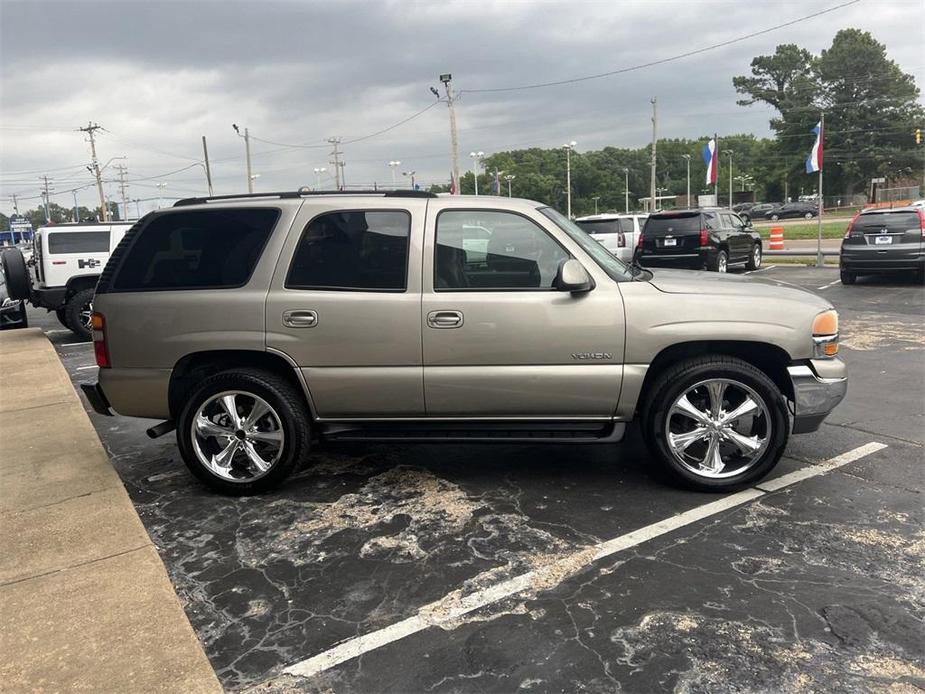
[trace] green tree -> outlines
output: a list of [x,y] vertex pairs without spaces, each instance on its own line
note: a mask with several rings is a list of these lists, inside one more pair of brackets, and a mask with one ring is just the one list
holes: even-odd
[[817,56],[792,44],[780,45],[772,56],[757,56],[751,63],[752,76],[734,76],[733,85],[744,98],[737,103],[745,106],[760,102],[772,106],[778,113],[769,123],[775,134],[774,147],[766,153],[765,173],[770,189],[786,180],[791,190],[814,185],[806,179],[803,163],[814,141],[811,130],[825,111],[825,186],[827,191],[850,194],[857,190],[865,190],[872,176],[910,177],[917,172],[918,157],[910,139],[916,123],[923,121],[923,109],[917,102],[919,91],[912,76],[903,72],[896,63],[888,58],[885,47],[866,32],[856,29],[843,29],[836,34],[830,47]]

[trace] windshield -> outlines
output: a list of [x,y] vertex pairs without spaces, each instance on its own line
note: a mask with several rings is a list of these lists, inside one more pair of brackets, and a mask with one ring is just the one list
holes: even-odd
[[699,233],[701,228],[701,221],[700,214],[696,212],[669,216],[655,216],[649,217],[644,228],[644,233],[647,237],[659,235],[693,233]]
[[573,222],[553,208],[547,207],[542,207],[537,209],[570,236],[601,268],[612,280],[619,281],[633,280],[634,274],[631,268],[611,254],[604,246],[592,239],[589,235]]

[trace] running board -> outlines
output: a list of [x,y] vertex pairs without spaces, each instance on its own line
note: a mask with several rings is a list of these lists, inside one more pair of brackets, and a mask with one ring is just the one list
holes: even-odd
[[455,443],[504,442],[523,443],[617,443],[623,439],[626,424],[622,422],[464,422],[372,422],[368,423],[333,423],[320,425],[320,437],[326,441],[406,442]]

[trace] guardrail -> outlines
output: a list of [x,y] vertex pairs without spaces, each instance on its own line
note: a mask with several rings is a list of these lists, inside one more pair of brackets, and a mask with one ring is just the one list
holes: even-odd
[[[804,250],[765,250],[762,256],[769,257],[816,257],[818,252],[814,249],[806,249]],[[821,253],[824,257],[836,257],[840,256],[840,251],[835,249],[823,249]]]

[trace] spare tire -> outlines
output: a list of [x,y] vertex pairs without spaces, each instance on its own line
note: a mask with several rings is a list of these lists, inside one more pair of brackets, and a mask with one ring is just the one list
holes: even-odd
[[16,301],[29,299],[31,292],[31,279],[22,253],[18,248],[6,250],[0,257],[8,294],[10,298]]

